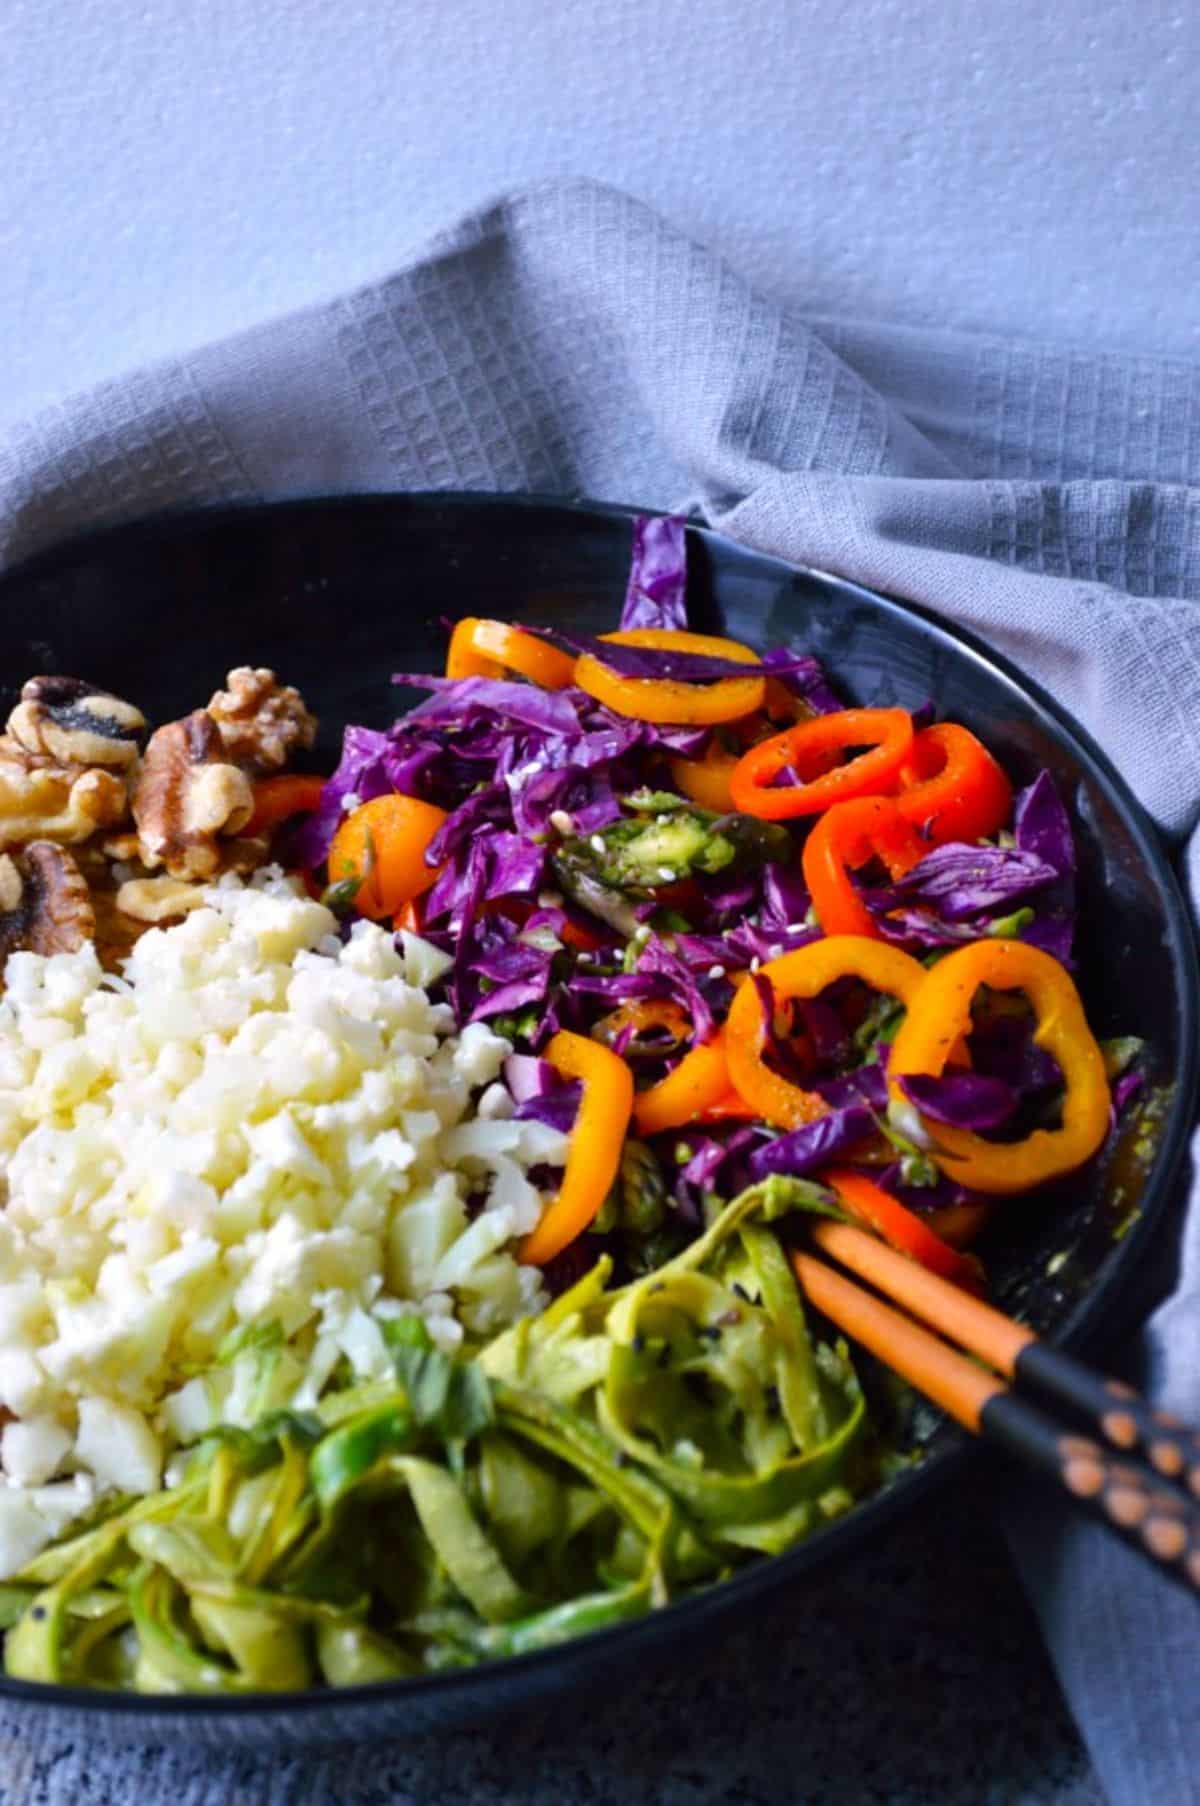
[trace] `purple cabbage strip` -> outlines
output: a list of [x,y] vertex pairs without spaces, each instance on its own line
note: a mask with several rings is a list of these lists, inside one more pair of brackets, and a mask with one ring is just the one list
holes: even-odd
[[1131,1070],[1121,1075],[1112,1087],[1110,1114],[1110,1126],[1115,1126],[1118,1118],[1123,1110],[1144,1087],[1146,1080],[1144,1072],[1140,1070]]
[[1043,770],[1030,786],[1016,796],[1014,807],[1014,836],[1020,849],[1036,856],[1055,869],[1058,880],[1038,902],[1036,920],[1022,931],[1022,938],[1070,966],[1072,958],[1076,905],[1076,852],[1069,817],[1049,773]]
[[[547,635],[563,642],[577,652],[590,654],[620,676],[638,680],[710,683],[732,678],[762,675],[761,663],[675,649],[632,646],[559,628],[541,630]],[[781,679],[792,674],[806,675],[813,661],[803,655],[785,655],[772,666],[771,674]]]
[[1032,784],[1017,795],[1014,804],[1014,837],[1019,848],[1048,864],[1060,878],[1073,877],[1076,869],[1075,849],[1069,818],[1048,771],[1042,770]]
[[770,862],[762,870],[762,888],[763,906],[761,919],[764,926],[784,928],[794,926],[803,927],[811,904],[811,898],[799,870]]
[[836,696],[819,661],[811,655],[795,654],[784,648],[773,648],[763,654],[761,660],[764,671],[779,680],[794,695],[803,700],[815,714],[840,713],[847,705]]
[[728,931],[723,938],[727,949],[727,963],[736,969],[747,966],[756,958],[761,962],[768,962],[823,937],[820,929],[798,927],[790,932],[782,928],[766,929],[748,920]]
[[482,711],[531,728],[567,739],[579,738],[582,730],[572,691],[547,691],[526,683],[477,677],[445,679],[398,672],[391,680],[398,685],[432,689],[436,692],[402,718],[405,729],[468,725]]
[[626,595],[620,620],[620,630],[648,628],[678,630],[687,628],[686,575],[686,518],[682,516],[657,516],[639,515],[634,519],[632,558]]
[[967,1189],[943,1174],[933,1186],[917,1186],[905,1184],[902,1179],[902,1163],[898,1161],[872,1172],[876,1184],[899,1202],[919,1214],[925,1214],[934,1210],[987,1201],[983,1195]]
[[470,1021],[483,1020],[543,1002],[546,996],[550,980],[549,961],[544,967],[524,978],[514,980],[480,996],[470,1013]]
[[812,1082],[809,1088],[816,1092],[834,1111],[843,1110],[857,1103],[863,1104],[878,1115],[884,1113],[888,1105],[888,1089],[885,1066],[878,1062],[870,1062],[848,1073],[829,1079],[819,1079]]
[[387,769],[388,735],[351,724],[345,728],[340,763],[323,787],[317,808],[297,830],[293,844],[298,862],[311,869],[322,864],[344,815],[343,800],[352,794],[363,802],[391,791],[394,787]]
[[1055,1090],[1063,1085],[1062,1073],[1054,1057],[1037,1045],[1033,1038],[1035,1023],[1031,1016],[995,1015],[978,1022],[973,1028],[968,1042],[974,1072],[1001,1080],[1022,1098]]
[[642,951],[637,961],[636,976],[641,979],[652,979],[656,987],[654,995],[665,996],[678,1003],[691,1022],[694,1040],[699,1043],[710,1039],[716,1027],[712,1009],[696,977],[681,958],[670,950],[660,941],[652,939]]
[[429,845],[426,862],[431,865],[439,865],[459,851],[467,848],[485,827],[503,824],[511,814],[506,787],[502,783],[489,785],[473,794],[448,816]]
[[471,969],[495,984],[507,983],[533,976],[548,968],[552,954],[517,940],[482,948]]
[[583,1089],[581,1082],[571,1081],[560,1085],[557,1090],[542,1092],[528,1097],[519,1104],[514,1114],[514,1120],[535,1120],[564,1133],[569,1133],[573,1127],[581,1104]]
[[777,1174],[798,1177],[809,1176],[871,1135],[875,1128],[875,1114],[864,1104],[851,1104],[845,1108],[832,1111],[801,1127],[775,1138],[752,1151],[747,1162],[752,1178],[758,1180]]
[[1002,907],[1009,912],[1025,898],[1055,880],[1056,869],[1034,853],[1020,849],[962,843],[949,843],[934,848],[906,876],[886,887],[867,894],[868,905],[881,912],[916,905],[932,909],[945,922],[953,924]]
[[1017,1107],[1018,1095],[1002,1080],[973,1071],[940,1075],[911,1075],[900,1078],[900,1088],[921,1113],[935,1121],[975,1132],[999,1129],[1011,1119]]
[[688,1136],[687,1144],[692,1150],[691,1156],[678,1172],[674,1192],[680,1216],[687,1223],[698,1226],[703,1222],[703,1197],[706,1192],[730,1199],[744,1188],[751,1180],[747,1156],[749,1151],[762,1140],[762,1130],[748,1125],[725,1136]]
[[531,1055],[513,1054],[506,1058],[502,1069],[504,1082],[516,1103],[520,1104],[554,1090],[560,1082],[556,1069],[547,1062]]
[[760,890],[760,873],[754,872],[731,879],[727,877],[710,878],[701,882],[701,889],[705,914],[705,925],[731,914],[740,917],[758,903]]

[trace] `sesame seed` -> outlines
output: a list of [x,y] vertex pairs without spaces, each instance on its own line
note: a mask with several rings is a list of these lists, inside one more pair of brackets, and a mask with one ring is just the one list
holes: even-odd
[[708,970],[707,976],[711,979],[721,979],[725,977],[727,973],[726,967],[718,963],[712,965]]
[[560,835],[569,836],[573,831],[573,821],[568,812],[562,809],[556,809],[549,814],[549,825]]
[[560,907],[563,901],[562,893],[552,890],[545,890],[538,894],[537,901],[540,908],[547,909],[554,909]]
[[752,957],[749,969],[752,973],[758,972],[761,966],[761,960],[757,955]]
[[341,808],[344,813],[349,814],[361,807],[361,800],[358,794],[352,791],[346,793],[341,800]]
[[593,834],[589,840],[589,844],[592,850],[601,854],[605,852],[605,843],[601,835],[597,834]]
[[658,877],[661,882],[668,883],[675,881],[676,873],[673,868],[665,867],[658,868]]

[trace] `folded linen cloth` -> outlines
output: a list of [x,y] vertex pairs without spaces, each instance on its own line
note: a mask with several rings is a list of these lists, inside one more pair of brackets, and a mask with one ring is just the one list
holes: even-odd
[[[727,265],[629,197],[586,181],[537,187],[489,206],[436,240],[414,264],[381,283],[63,403],[0,438],[0,564],[7,565],[82,528],[174,505],[373,489],[471,488],[554,492],[700,511],[715,525],[752,546],[919,601],[978,631],[1054,692],[1103,744],[1166,834],[1186,845],[1193,901],[1200,887],[1200,365],[801,316],[750,290]],[[1200,1800],[1193,1768],[1200,1709],[1200,1620],[1195,1607],[1104,1536],[1048,1505],[1013,1533],[1053,1657],[1105,1788],[1116,1803]],[[1176,1285],[1146,1327],[1140,1357],[1152,1396],[1193,1420],[1200,1418],[1200,1210],[1193,1207]]]

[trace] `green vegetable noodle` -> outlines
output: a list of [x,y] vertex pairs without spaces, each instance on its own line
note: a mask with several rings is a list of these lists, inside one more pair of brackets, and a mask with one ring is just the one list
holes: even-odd
[[[378,1681],[527,1652],[636,1616],[727,1574],[748,1556],[782,1550],[843,1510],[874,1480],[860,1387],[843,1346],[814,1342],[773,1223],[797,1210],[826,1208],[820,1188],[775,1178],[735,1198],[698,1240],[660,1268],[614,1291],[606,1258],[550,1306],[460,1360],[437,1350],[415,1316],[392,1325],[393,1380],[332,1386],[309,1412],[268,1411],[252,1429],[219,1428],[194,1447],[178,1485],[110,1513],[42,1554],[0,1591],[7,1673],[23,1679],[167,1692],[235,1693]],[[638,1193],[635,1154],[616,1208],[653,1226],[662,1200]],[[268,1332],[253,1339],[260,1360],[278,1348]],[[225,1353],[244,1357],[246,1337]]]

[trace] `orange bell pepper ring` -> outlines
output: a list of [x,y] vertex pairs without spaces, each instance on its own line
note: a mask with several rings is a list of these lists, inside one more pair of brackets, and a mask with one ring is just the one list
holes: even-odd
[[662,1030],[678,1043],[691,1039],[692,1029],[688,1014],[677,1004],[664,997],[626,1001],[598,1020],[591,1028],[591,1036],[612,1048],[624,1029],[632,1029],[635,1037],[649,1030]]
[[1060,1129],[1037,1129],[1020,1142],[991,1142],[974,1133],[938,1122],[925,1121],[936,1163],[954,1179],[979,1192],[1003,1195],[1021,1193],[1077,1169],[1101,1147],[1109,1128],[1110,1095],[1103,1056],[1090,1029],[1075,984],[1063,966],[1046,952],[1019,941],[987,938],[949,952],[928,974],[894,1041],[887,1071],[892,1098],[907,1102],[898,1082],[907,1075],[941,1075],[959,1038],[971,1033],[971,1004],[979,986],[1024,992],[1038,1019],[1033,1041],[1056,1059],[1066,1082]]
[[975,1293],[982,1291],[981,1272],[978,1261],[961,1254],[938,1234],[917,1214],[892,1197],[866,1175],[849,1168],[832,1168],[820,1175],[821,1182],[832,1189],[848,1213],[865,1223],[894,1248],[914,1259],[928,1270]]
[[503,678],[506,672],[515,672],[541,687],[556,690],[571,686],[575,680],[575,659],[538,638],[506,622],[486,618],[464,617],[454,628],[447,657],[446,676],[451,679],[471,677]]
[[[851,976],[910,1005],[928,976],[923,966],[901,950],[879,940],[843,935],[818,940],[761,967],[761,975],[769,981],[775,999],[812,998],[840,978]],[[795,1128],[825,1113],[827,1106],[818,1095],[794,1085],[768,1067],[764,1058],[765,1030],[758,991],[752,983],[743,983],[736,993],[725,1025],[724,1038],[729,1075],[738,1094],[764,1120],[781,1128]]]
[[597,1041],[562,1030],[551,1038],[542,1055],[564,1079],[583,1081],[582,1101],[570,1139],[570,1149],[559,1192],[533,1231],[522,1242],[518,1258],[525,1264],[544,1265],[585,1231],[596,1216],[617,1175],[634,1100],[633,1072],[617,1055]]
[[892,798],[869,796],[834,804],[819,817],[807,837],[802,854],[802,871],[819,923],[826,935],[854,934],[882,940],[875,922],[848,874],[878,855],[894,880],[901,877],[918,863],[928,848]]
[[910,757],[901,773],[902,787],[895,800],[900,813],[931,843],[970,842],[992,836],[1008,822],[1012,807],[1012,784],[993,756],[971,732],[955,722],[930,725],[915,736]]
[[[914,738],[911,715],[903,709],[847,709],[812,718],[750,748],[738,762],[731,777],[731,793],[737,810],[771,820],[782,820],[819,813],[835,803],[887,791],[899,776],[911,753]],[[854,748],[866,748],[844,763],[827,768],[828,755]],[[774,781],[785,768],[794,769],[800,782],[775,787]]]
[[732,773],[738,761],[736,756],[714,744],[700,759],[670,758],[669,767],[676,789],[704,809],[719,814],[731,813],[734,807],[730,785]]
[[633,1107],[633,1120],[640,1135],[652,1135],[693,1123],[725,1102],[729,1096],[731,1084],[722,1036],[720,1032],[712,1041],[691,1048],[678,1065],[659,1082],[636,1095]]
[[328,853],[327,866],[330,884],[358,880],[354,903],[360,912],[374,919],[396,916],[403,907],[432,886],[439,872],[425,862],[425,852],[447,817],[445,811],[418,799],[397,793],[374,798],[353,811],[339,826]]
[[[664,725],[711,725],[739,719],[761,707],[766,687],[762,674],[698,683],[669,679],[628,677],[605,665],[599,656],[584,652],[575,664],[575,683],[594,698],[621,716]],[[721,637],[667,629],[631,629],[600,636],[605,643],[708,656],[757,667],[761,660],[751,648]]]
[[314,812],[318,806],[325,781],[321,776],[301,774],[280,774],[254,784],[254,806],[253,813],[243,832],[250,837],[269,832],[286,820],[298,814]]

